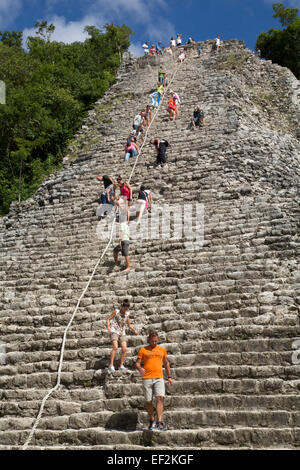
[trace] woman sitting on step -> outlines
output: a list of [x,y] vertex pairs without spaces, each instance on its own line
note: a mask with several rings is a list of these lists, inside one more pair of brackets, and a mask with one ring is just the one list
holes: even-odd
[[134,136],[131,136],[127,141],[127,142],[125,146],[125,157],[124,161],[128,163],[130,158],[138,155],[139,154],[139,150],[137,142],[135,142],[135,140]]
[[191,119],[192,128],[195,128],[195,126],[199,126],[199,127],[204,125],[204,113],[200,106],[198,104],[194,110],[193,116]]

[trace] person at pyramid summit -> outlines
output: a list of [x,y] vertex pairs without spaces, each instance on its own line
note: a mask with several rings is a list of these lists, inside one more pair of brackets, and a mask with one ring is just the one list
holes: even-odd
[[[140,349],[137,356],[136,367],[142,377],[143,386],[146,403],[146,407],[149,417],[149,430],[153,431],[154,430],[164,431],[167,429],[163,422],[164,401],[165,393],[165,386],[162,366],[164,365],[168,378],[168,384],[172,386],[173,382],[170,365],[167,356],[167,352],[165,348],[158,345],[158,333],[153,330],[149,332],[148,341],[148,345]],[[156,403],[156,420],[154,415],[153,398],[155,397]]]
[[161,44],[161,42],[158,42],[156,46],[156,48],[157,54],[162,55],[164,55],[164,50]]
[[149,41],[146,41],[142,46],[142,47],[144,51],[144,55],[147,56],[149,55]]
[[220,41],[220,36],[218,33],[216,40],[215,38],[215,42],[216,52],[219,52],[221,50],[222,44],[221,39]]
[[150,55],[153,56],[157,55],[157,52],[154,44],[153,44],[150,50]]
[[108,367],[109,372],[113,373],[115,372],[114,361],[116,353],[118,349],[118,344],[119,342],[122,350],[121,359],[119,370],[123,371],[127,370],[124,365],[127,349],[127,340],[125,336],[126,326],[130,329],[138,336],[138,331],[131,325],[129,317],[131,312],[129,311],[130,305],[128,299],[124,299],[119,309],[116,308],[108,318],[107,321],[107,328],[110,335],[111,340],[113,348],[111,352],[110,359],[110,363]]
[[182,45],[182,34],[177,34],[176,42],[176,46],[179,47]]
[[171,37],[170,43],[170,47],[172,48],[176,48],[176,42],[174,38],[175,37]]

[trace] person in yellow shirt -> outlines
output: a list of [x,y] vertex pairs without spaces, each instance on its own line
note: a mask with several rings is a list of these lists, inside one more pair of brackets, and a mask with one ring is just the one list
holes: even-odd
[[[143,385],[146,402],[146,409],[150,418],[149,430],[167,430],[163,423],[163,412],[165,389],[162,366],[163,364],[167,372],[169,385],[173,384],[169,362],[167,358],[167,353],[166,349],[158,345],[158,333],[155,331],[151,331],[148,338],[149,345],[140,349],[136,363],[136,367],[143,379]],[[152,400],[154,395],[156,399],[156,406],[157,422],[155,421],[153,404]],[[143,361],[143,367],[140,365]]]

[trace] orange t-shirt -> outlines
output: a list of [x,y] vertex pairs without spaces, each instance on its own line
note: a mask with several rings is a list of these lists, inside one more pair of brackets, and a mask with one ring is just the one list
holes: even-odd
[[143,379],[163,378],[163,372],[162,367],[163,359],[167,357],[167,353],[166,349],[160,346],[157,346],[152,349],[149,345],[145,347],[141,348],[138,354],[138,358],[142,360],[144,364],[145,374],[143,377]]

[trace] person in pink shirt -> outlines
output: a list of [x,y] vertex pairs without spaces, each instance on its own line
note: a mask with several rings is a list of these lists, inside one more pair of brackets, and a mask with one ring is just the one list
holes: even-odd
[[120,188],[121,197],[118,203],[119,206],[125,202],[126,206],[127,221],[129,222],[130,218],[130,214],[129,210],[132,200],[132,189],[129,183],[123,180],[121,176],[118,176],[117,181],[118,184]]
[[152,45],[151,49],[150,50],[150,55],[156,55],[157,53],[155,46],[156,45]]

